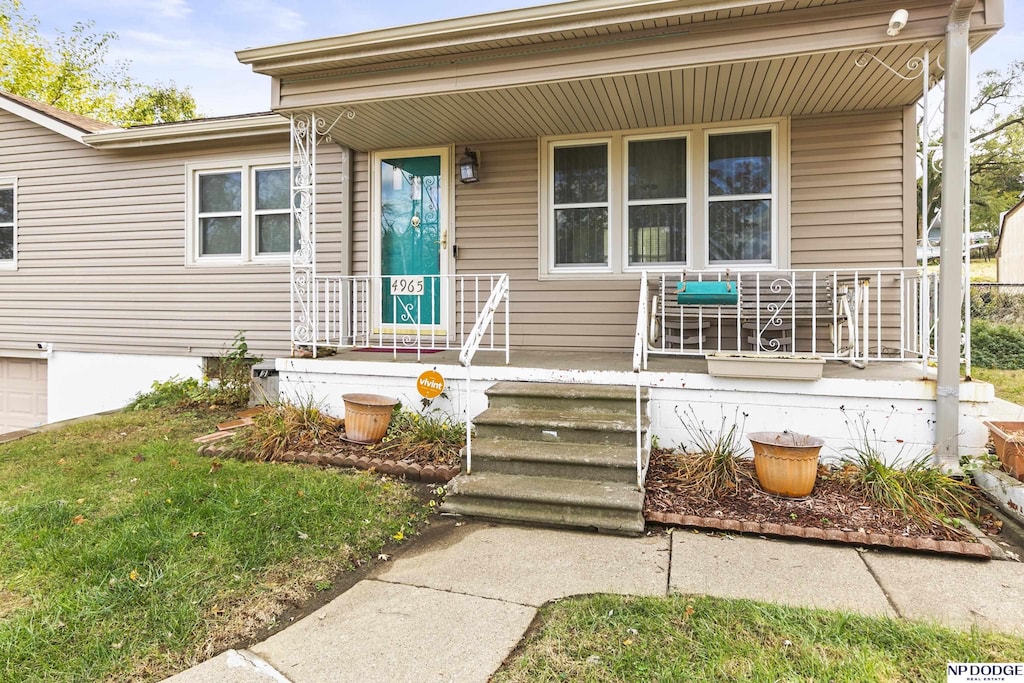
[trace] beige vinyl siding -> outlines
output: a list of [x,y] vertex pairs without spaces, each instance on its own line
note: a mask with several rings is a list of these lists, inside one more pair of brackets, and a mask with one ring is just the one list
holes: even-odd
[[[880,295],[884,299],[880,309],[873,305],[868,317],[872,340],[877,340],[880,322],[883,349],[899,347],[899,279],[893,275],[873,276],[869,270],[913,265],[916,256],[913,237],[916,221],[914,154],[916,143],[915,119],[902,109],[794,118],[792,122],[791,166],[791,244],[793,268],[865,268],[873,300]],[[869,352],[880,352],[875,344]]]
[[[186,196],[186,163],[274,156],[288,162],[288,137],[264,138],[257,142],[168,146],[136,151],[100,151],[85,146],[5,112],[0,112],[0,175],[18,177],[18,270],[0,272],[0,348],[34,348],[36,343],[52,342],[57,350],[131,353],[213,355],[221,351],[238,331],[244,330],[253,352],[270,357],[288,352],[290,346],[288,265],[185,266]],[[343,260],[342,219],[341,148],[327,144],[320,149],[318,182],[319,248],[321,262],[338,271]]]
[[[794,118],[791,122],[791,235],[792,267],[799,268],[860,267],[899,267],[905,263],[904,167],[905,123],[902,109]],[[911,204],[905,210],[913,213],[917,205]]]
[[[518,348],[566,348],[629,351],[635,324],[637,288],[636,279],[538,280],[538,142],[533,140],[470,145],[481,153],[481,182],[471,185],[456,184],[455,234],[459,252],[456,268],[458,273],[507,272],[511,275],[512,343]],[[794,268],[869,267],[900,267],[904,261],[904,171],[905,119],[901,110],[796,118],[791,120],[791,154],[792,262]]]
[[352,203],[352,274],[364,275],[369,273],[369,200],[370,194],[369,161],[368,154],[361,152],[354,152],[352,186],[353,190]]

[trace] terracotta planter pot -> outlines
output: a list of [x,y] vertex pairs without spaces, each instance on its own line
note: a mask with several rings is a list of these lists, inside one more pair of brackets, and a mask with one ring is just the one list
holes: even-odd
[[989,428],[996,451],[1004,469],[1017,479],[1024,481],[1024,422],[1018,421],[1009,421],[991,422],[987,421],[983,423]]
[[345,408],[345,433],[348,440],[360,443],[368,444],[380,442],[386,434],[394,407],[400,401],[390,397],[371,394],[353,394],[342,395]]
[[821,439],[791,432],[759,432],[746,435],[753,447],[755,468],[760,485],[767,492],[787,497],[806,497],[812,492],[816,481],[819,452],[824,443]]

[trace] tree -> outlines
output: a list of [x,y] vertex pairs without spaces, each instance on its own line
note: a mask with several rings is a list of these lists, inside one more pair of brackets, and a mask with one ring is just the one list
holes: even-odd
[[125,109],[126,117],[133,125],[160,123],[195,119],[197,115],[195,101],[187,90],[178,90],[172,81],[169,85],[158,84],[139,87],[134,98]]
[[996,233],[999,226],[999,216],[1018,202],[1024,189],[1024,72],[1024,61],[1014,61],[1002,72],[994,70],[983,72],[977,94],[972,107],[972,115],[980,118],[980,124],[971,127],[971,199],[972,225]]
[[77,22],[68,33],[60,31],[52,43],[39,34],[37,17],[25,15],[21,0],[0,0],[0,89],[54,106],[64,110],[119,125],[131,125],[186,120],[196,117],[195,102],[187,87],[180,89],[174,84],[143,84],[130,77],[128,62],[107,60],[110,43],[118,38],[113,32],[95,33],[92,22]]
[[[994,236],[998,231],[1000,214],[1016,204],[1024,191],[1024,79],[1024,61],[1014,61],[1002,70],[990,70],[980,74],[970,111],[971,123],[970,156],[971,230],[989,230]],[[929,163],[929,223],[941,206],[941,163]],[[934,153],[943,143],[939,137],[930,143]]]

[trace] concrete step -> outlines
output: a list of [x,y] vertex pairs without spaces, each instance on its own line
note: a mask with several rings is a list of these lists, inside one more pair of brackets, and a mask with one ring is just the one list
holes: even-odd
[[471,475],[461,474],[449,483],[449,491],[440,510],[445,513],[549,525],[591,529],[624,534],[638,534],[643,532],[644,522],[642,514],[643,494],[634,484],[591,481],[549,477],[479,472]]
[[[499,408],[489,408],[474,419],[475,431],[478,438],[485,439],[489,438],[528,441],[612,444],[625,445],[635,444],[636,426],[634,413],[613,412],[571,407],[555,410],[543,410],[503,407]],[[649,422],[645,415],[642,419],[641,429],[645,433]]]
[[[635,386],[617,386],[532,382],[499,382],[484,392],[488,397],[488,406],[496,408],[509,407],[523,409],[555,409],[562,410],[569,405],[581,408],[588,408],[603,411],[620,411],[631,414],[635,413]],[[649,393],[647,388],[641,388],[641,401],[646,403]]]
[[[478,438],[473,440],[472,451],[473,474],[487,472],[628,483],[636,483],[636,445],[600,444],[584,444],[549,441],[544,442]],[[643,456],[646,461],[647,454],[645,449]]]

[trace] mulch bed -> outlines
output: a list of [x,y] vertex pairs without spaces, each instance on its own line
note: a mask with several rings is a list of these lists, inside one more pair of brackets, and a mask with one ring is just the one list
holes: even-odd
[[[303,448],[287,451],[273,458],[277,462],[294,462],[323,466],[355,468],[427,483],[445,484],[460,473],[461,467],[457,457],[452,456],[440,459],[430,454],[430,449],[414,448],[405,448],[395,444],[364,444],[345,440],[344,423],[338,420],[338,430],[316,445],[317,450],[305,448],[309,441],[300,442]],[[239,411],[236,419],[218,424],[218,431],[195,438],[194,442],[199,444],[198,454],[210,457],[240,457],[239,446],[219,446],[214,444],[232,439],[236,431],[253,425],[255,417],[266,410],[263,406]]]
[[[296,462],[320,466],[345,467],[373,471],[414,481],[429,483],[444,484],[460,473],[459,466],[451,466],[427,464],[406,458],[399,460],[382,457],[363,445],[339,441],[339,443],[317,452],[295,451],[287,451],[274,460],[278,462]],[[237,449],[212,445],[204,445],[199,448],[199,454],[210,457],[232,457],[237,455]]]
[[991,551],[966,530],[952,529],[937,524],[925,527],[873,502],[851,488],[839,475],[838,470],[821,465],[813,494],[805,499],[792,499],[767,494],[758,485],[752,461],[740,462],[741,477],[738,486],[708,501],[685,489],[675,479],[671,453],[664,451],[653,451],[646,483],[645,517],[649,522],[787,537],[806,538],[863,545],[903,548],[990,558]]

